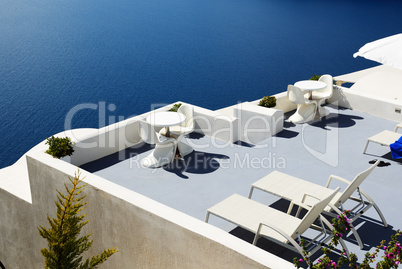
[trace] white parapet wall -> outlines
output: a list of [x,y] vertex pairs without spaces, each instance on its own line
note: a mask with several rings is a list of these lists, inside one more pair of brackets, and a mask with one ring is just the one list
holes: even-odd
[[[98,129],[94,129],[81,136],[73,136],[72,138],[76,144],[74,148],[75,152],[71,157],[71,163],[79,166],[125,149],[141,142],[141,139],[139,135],[139,124],[138,120],[142,117],[138,116]],[[74,130],[70,133],[74,134]]]
[[[292,264],[229,234],[217,228],[127,189],[85,171],[81,171],[81,176],[87,184],[85,191],[87,205],[84,211],[89,222],[83,229],[84,234],[90,233],[94,243],[87,256],[98,255],[104,249],[117,246],[119,251],[104,264],[102,268],[293,268]],[[69,184],[68,177],[73,177],[79,168],[71,164],[54,158],[42,152],[33,152],[26,155],[30,186],[32,194],[32,204],[0,189],[0,210],[2,217],[0,224],[0,246],[1,260],[7,268],[44,268],[44,259],[39,250],[48,246],[46,240],[40,237],[37,226],[49,227],[46,216],[55,217],[56,209],[54,202],[57,198],[56,190],[64,191],[64,184]]]
[[237,124],[238,118],[215,111],[196,106],[192,106],[194,107],[194,112],[195,132],[199,133],[227,142],[232,143],[238,141],[238,128]]
[[382,97],[380,92],[377,94],[361,91],[352,87],[348,88],[337,86],[333,88],[334,90],[333,96],[327,101],[334,105],[343,107],[355,110],[397,122],[402,122],[402,116],[401,112],[402,108],[402,101],[397,99],[393,99],[385,97]]
[[284,115],[283,111],[275,108],[268,108],[259,106],[254,102],[244,102],[218,111],[232,117],[237,118],[237,136],[238,140],[251,144],[256,144],[274,135],[283,130]]
[[[72,137],[76,144],[74,153],[70,160],[71,163],[78,166],[120,151],[132,146],[136,145],[141,142],[139,120],[147,117],[152,112],[150,112],[118,122],[99,129],[86,130],[85,134],[79,131],[79,135],[74,135],[75,130],[70,131],[66,134]],[[193,105],[194,109],[194,118],[195,128],[194,132],[213,137],[226,142],[232,143],[238,140],[238,133],[237,118],[233,117]],[[153,110],[153,112],[166,111],[170,109],[173,104]],[[185,103],[179,101],[178,103]]]

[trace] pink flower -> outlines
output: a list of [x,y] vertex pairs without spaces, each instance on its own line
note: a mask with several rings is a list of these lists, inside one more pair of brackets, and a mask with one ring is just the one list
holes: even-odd
[[399,261],[395,261],[395,265],[398,265],[399,263]]
[[299,262],[303,262],[304,260],[303,259],[299,259]]
[[392,253],[388,253],[387,257],[388,255],[388,258],[392,259],[396,258],[395,257],[394,253],[390,252]]

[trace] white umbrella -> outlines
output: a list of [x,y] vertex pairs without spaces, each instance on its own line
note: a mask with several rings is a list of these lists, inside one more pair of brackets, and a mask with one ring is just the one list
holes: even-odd
[[402,70],[402,34],[398,34],[391,36],[374,41],[366,44],[362,47],[352,56],[355,57],[360,56],[370,60],[376,61],[385,65],[391,66]]

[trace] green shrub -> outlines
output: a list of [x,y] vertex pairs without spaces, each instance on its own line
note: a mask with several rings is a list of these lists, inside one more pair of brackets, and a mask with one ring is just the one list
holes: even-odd
[[318,81],[321,76],[322,75],[318,76],[320,75],[314,75],[308,80],[314,80]]
[[272,96],[266,96],[262,98],[259,103],[259,107],[260,106],[271,108],[269,107],[275,107],[276,105],[276,97]]
[[[318,81],[322,75],[318,76],[320,75],[314,75],[308,80],[314,80]],[[333,80],[333,84],[336,84],[336,82],[337,81]]]
[[169,111],[173,112],[177,112],[177,111],[182,104],[180,103],[176,103],[178,104],[174,104],[173,106]]
[[55,158],[59,158],[59,159],[66,156],[70,156],[72,155],[74,151],[73,146],[74,148],[75,143],[73,143],[69,137],[59,138],[61,137],[54,137],[54,136],[45,139],[47,140],[45,144],[49,145],[49,149],[45,152],[51,155]]

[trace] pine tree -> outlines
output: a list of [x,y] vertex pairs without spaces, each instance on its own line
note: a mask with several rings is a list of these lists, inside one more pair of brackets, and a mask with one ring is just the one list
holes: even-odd
[[83,199],[87,196],[81,194],[85,188],[86,184],[81,185],[80,173],[76,173],[74,179],[68,178],[72,184],[71,190],[65,183],[66,195],[57,190],[58,194],[58,201],[55,202],[57,209],[57,217],[52,219],[47,215],[47,219],[50,225],[48,229],[41,226],[38,229],[40,235],[48,241],[48,247],[41,250],[42,255],[45,257],[45,269],[84,269],[95,268],[109,258],[113,254],[118,251],[117,248],[104,250],[101,254],[93,257],[82,262],[83,258],[81,255],[91,247],[93,240],[89,240],[90,234],[86,235],[80,237],[81,230],[87,224],[89,220],[84,220],[86,215],[81,212],[85,207],[87,203],[83,203]]

